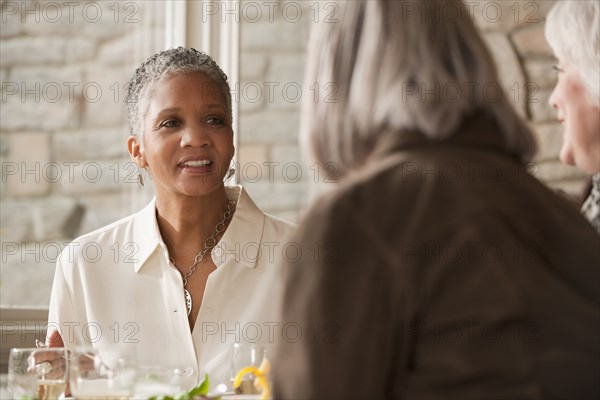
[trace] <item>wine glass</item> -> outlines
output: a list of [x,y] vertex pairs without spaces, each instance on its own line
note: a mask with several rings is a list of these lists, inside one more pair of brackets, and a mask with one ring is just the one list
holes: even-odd
[[252,395],[259,399],[258,395],[262,395],[262,398],[269,398],[272,384],[271,373],[272,346],[246,343],[234,343],[231,362],[232,380],[232,385],[236,394],[241,395]]
[[8,371],[8,389],[16,399],[36,398],[40,400],[52,400],[64,395],[67,383],[68,369],[68,352],[63,348],[14,348],[10,351]]
[[80,347],[71,352],[70,374],[69,379],[72,395],[79,400],[125,400],[131,397],[136,374],[135,359],[132,353],[118,346],[107,346],[99,348]]

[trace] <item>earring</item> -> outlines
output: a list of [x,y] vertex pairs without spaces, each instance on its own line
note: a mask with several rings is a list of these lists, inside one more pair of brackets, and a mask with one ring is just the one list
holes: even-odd
[[137,178],[139,187],[141,188],[144,187],[144,180],[142,175],[141,172],[139,172]]
[[227,172],[224,178],[224,182],[230,179],[235,173],[235,168],[231,167]]

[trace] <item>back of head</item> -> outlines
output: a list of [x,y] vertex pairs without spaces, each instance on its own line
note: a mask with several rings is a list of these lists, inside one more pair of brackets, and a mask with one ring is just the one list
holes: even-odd
[[309,64],[306,79],[308,86],[317,82],[321,89],[335,90],[332,102],[306,97],[303,105],[302,138],[304,146],[317,162],[334,162],[342,175],[365,163],[380,138],[389,134],[402,134],[402,130],[418,130],[430,140],[446,139],[454,134],[465,117],[477,113],[485,113],[496,121],[505,140],[507,151],[528,162],[535,152],[535,142],[529,130],[510,105],[505,96],[491,98],[482,89],[493,84],[499,91],[497,72],[491,56],[470,18],[469,13],[461,1],[447,1],[368,0],[340,2],[339,22],[322,22],[313,32],[309,54]]
[[567,60],[577,68],[583,84],[586,89],[590,103],[600,106],[600,2],[596,0],[581,0],[577,1],[557,1],[547,16],[545,31],[546,38],[555,53],[559,58]]

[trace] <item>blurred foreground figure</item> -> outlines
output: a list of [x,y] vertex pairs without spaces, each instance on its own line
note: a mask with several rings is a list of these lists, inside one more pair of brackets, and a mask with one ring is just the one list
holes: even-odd
[[[502,94],[493,62],[461,1],[340,1],[339,23],[323,23],[313,32],[306,84],[329,82],[336,84],[335,102],[316,101],[312,97],[305,102],[301,138],[307,151],[329,173],[336,170],[340,183],[316,200],[295,237],[303,251],[297,261],[286,264],[289,271],[283,318],[301,329],[280,348],[275,368],[275,398],[314,399],[385,399],[599,398],[599,342],[600,238],[578,211],[529,174],[525,167],[536,151],[533,136]],[[410,11],[451,6],[463,14],[450,22],[440,15]]]

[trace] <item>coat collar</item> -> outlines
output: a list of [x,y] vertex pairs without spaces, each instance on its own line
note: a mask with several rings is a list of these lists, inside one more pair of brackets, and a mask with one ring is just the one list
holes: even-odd
[[417,130],[404,130],[400,132],[395,132],[384,136],[377,144],[371,158],[376,160],[396,152],[402,151],[431,148],[468,148],[497,153],[518,160],[518,156],[509,152],[505,141],[495,120],[488,116],[481,114],[476,114],[465,118],[461,125],[451,136],[446,139],[436,140],[430,140],[421,132]]
[[[264,224],[264,215],[241,186],[225,187],[228,199],[236,201],[236,210],[228,227],[218,244],[213,248],[211,255],[216,266],[219,267],[232,258],[238,263],[242,264],[249,268],[254,268],[260,254],[259,250],[262,242],[262,236]],[[133,240],[138,247],[134,262],[135,273],[139,271],[158,248],[162,247],[168,260],[167,248],[163,241],[157,224],[155,198],[147,206],[133,216]]]

